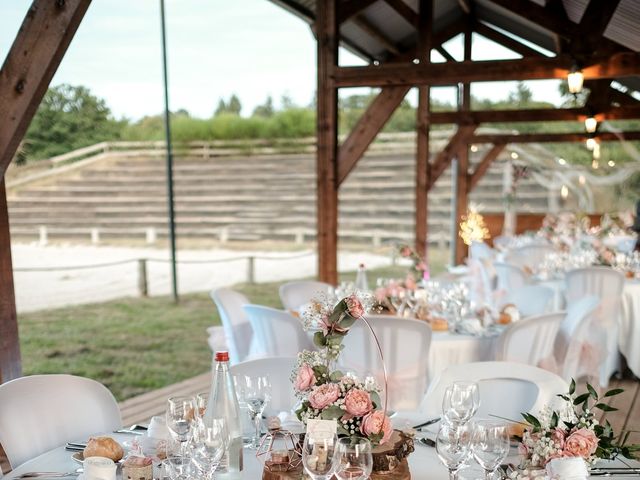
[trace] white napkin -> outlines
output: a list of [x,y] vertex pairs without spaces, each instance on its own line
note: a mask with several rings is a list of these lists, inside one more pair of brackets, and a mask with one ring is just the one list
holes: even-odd
[[546,467],[546,471],[550,479],[567,480],[583,480],[588,478],[589,474],[585,461],[580,457],[569,457],[565,458],[557,458],[550,461]]
[[468,319],[461,321],[458,325],[457,329],[459,333],[477,336],[481,336],[484,331],[481,323],[479,319]]
[[154,416],[151,420],[147,432],[147,436],[154,439],[159,440],[169,440],[170,435],[168,428],[166,424],[166,420],[164,416]]

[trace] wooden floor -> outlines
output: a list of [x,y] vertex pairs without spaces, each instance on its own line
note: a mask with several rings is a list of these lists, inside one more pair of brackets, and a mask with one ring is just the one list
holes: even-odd
[[[201,392],[208,392],[211,384],[211,373],[206,373],[172,385],[137,396],[120,403],[123,425],[128,426],[135,424],[147,423],[153,415],[164,415],[167,397],[181,395],[194,395]],[[608,389],[623,388],[625,392],[609,399],[608,404],[618,409],[618,411],[606,413],[600,420],[610,422],[615,432],[626,431],[633,431],[629,437],[629,443],[640,443],[640,381],[628,379],[619,380],[613,378]],[[9,466],[0,447],[0,466],[5,473],[9,470]],[[579,384],[577,391],[582,392],[585,388]]]

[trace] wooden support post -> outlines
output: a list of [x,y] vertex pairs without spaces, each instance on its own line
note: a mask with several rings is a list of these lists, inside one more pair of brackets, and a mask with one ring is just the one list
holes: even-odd
[[0,384],[21,376],[21,362],[15,299],[10,241],[10,232],[5,184],[1,178],[0,183]]
[[[430,86],[420,86],[418,90],[417,127],[416,172],[415,219],[415,248],[417,253],[427,261],[428,231],[428,199],[430,168],[429,158],[430,154],[429,140],[430,130]],[[418,30],[419,34],[418,57],[421,62],[430,63],[430,54],[432,46],[433,0],[420,0]]]
[[317,226],[318,272],[320,280],[332,284],[337,284],[338,210],[337,151],[337,130],[338,124],[337,111],[338,97],[333,75],[338,58],[337,19],[336,14],[337,0],[328,0],[317,3],[316,22],[317,50]]
[[464,126],[460,126],[456,132],[451,138],[449,142],[445,147],[435,158],[430,167],[431,172],[429,176],[428,187],[430,189],[449,166],[453,157],[458,153],[459,149],[464,147],[469,142],[469,138],[473,138],[473,133],[477,127],[476,125],[466,125]]
[[469,191],[473,190],[489,168],[493,162],[503,150],[506,145],[504,144],[497,144],[492,147],[483,158],[477,166],[474,171],[470,178],[469,183]]
[[[4,173],[27,129],[67,48],[92,0],[68,0],[64,1],[34,0],[0,71],[0,117],[2,121],[0,132],[0,177],[4,177]],[[0,246],[4,249],[9,244]]]

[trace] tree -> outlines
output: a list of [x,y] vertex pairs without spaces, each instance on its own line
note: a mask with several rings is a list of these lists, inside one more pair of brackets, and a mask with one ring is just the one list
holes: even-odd
[[119,139],[126,124],[126,120],[117,121],[113,119],[111,112],[104,100],[92,95],[87,87],[63,84],[50,88],[46,93],[26,134],[25,146],[27,154],[30,159],[40,159],[47,158],[103,141]]
[[293,100],[289,94],[287,93],[286,93],[282,95],[281,100],[281,106],[283,110],[293,109],[297,107],[296,106]]
[[532,92],[530,88],[526,84],[522,82],[518,82],[515,92],[510,92],[508,100],[520,107],[528,106],[531,102],[532,98]]
[[227,105],[227,113],[230,113],[239,116],[242,108],[241,103],[238,97],[234,94],[232,94]]
[[268,118],[272,117],[275,111],[274,109],[272,97],[269,95],[266,100],[264,104],[256,106],[253,112],[252,116],[256,116],[261,117]]
[[218,103],[218,105],[215,111],[214,116],[217,116],[224,113],[227,113],[228,109],[228,107],[224,100],[224,99],[221,98]]

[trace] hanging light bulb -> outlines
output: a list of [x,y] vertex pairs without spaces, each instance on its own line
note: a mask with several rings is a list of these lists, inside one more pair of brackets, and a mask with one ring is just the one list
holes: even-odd
[[592,167],[594,170],[599,168],[599,164],[598,160],[594,158],[592,161]]
[[579,180],[580,185],[585,185],[586,181],[586,177],[585,179],[584,175],[580,175],[578,180]]
[[600,144],[596,141],[593,147],[593,158],[597,160],[600,159],[601,153],[600,148]]
[[589,133],[595,133],[598,123],[595,117],[591,116],[585,119],[585,128],[588,134]]
[[477,145],[473,144],[470,147],[471,152],[475,152],[474,153],[478,151],[478,149]]
[[583,86],[584,78],[582,71],[578,67],[575,63],[570,72],[567,76],[567,79],[569,92],[575,95],[581,92]]
[[565,185],[564,184],[561,188],[561,196],[564,200],[565,199],[568,197],[569,191],[567,186]]
[[597,143],[595,138],[591,137],[586,140],[586,148],[591,151],[593,151]]
[[558,160],[557,160],[560,165],[566,165],[567,162],[566,161],[564,158],[558,158]]
[[512,152],[511,153],[511,158],[514,159],[518,159],[519,157],[518,153],[514,151]]
[[608,166],[610,167],[614,167],[615,165],[615,161],[611,160],[608,161]]

